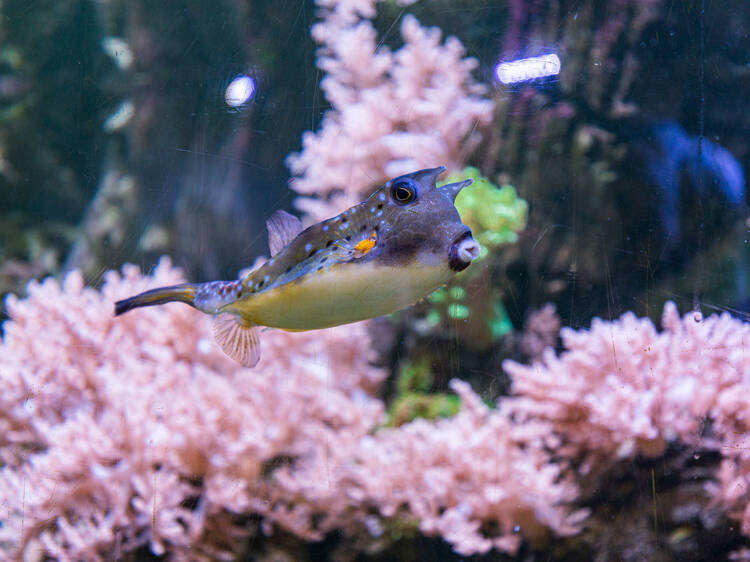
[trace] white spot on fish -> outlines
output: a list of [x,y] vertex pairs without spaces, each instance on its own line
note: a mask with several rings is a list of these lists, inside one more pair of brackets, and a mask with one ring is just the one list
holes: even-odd
[[264,283],[267,283],[270,277],[268,276],[270,275],[266,275],[264,278]]
[[323,226],[323,230],[324,232],[329,230],[329,224],[328,226],[327,224]]
[[271,258],[268,263],[269,266],[273,264],[274,263],[274,259],[272,258]]
[[380,201],[384,201],[385,199],[385,194],[381,192],[379,195],[379,199]]
[[375,207],[371,207],[370,210],[371,213],[375,213]]
[[381,217],[383,213],[382,209],[381,211],[379,211],[376,215],[376,217]]
[[311,243],[307,243],[305,247],[305,251],[308,252],[312,250],[312,245]]

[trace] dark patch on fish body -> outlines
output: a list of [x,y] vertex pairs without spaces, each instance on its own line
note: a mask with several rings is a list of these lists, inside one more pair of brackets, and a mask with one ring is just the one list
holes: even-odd
[[415,261],[419,253],[424,251],[428,245],[428,241],[426,237],[422,236],[417,237],[415,236],[410,237],[401,236],[397,237],[392,237],[381,242],[377,251],[371,258],[384,265],[391,266],[406,266]]

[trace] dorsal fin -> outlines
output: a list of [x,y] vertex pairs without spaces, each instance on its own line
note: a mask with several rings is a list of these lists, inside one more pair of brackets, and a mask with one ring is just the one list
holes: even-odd
[[224,313],[214,317],[213,327],[215,340],[224,353],[245,367],[252,368],[260,361],[260,327],[232,314]]
[[268,233],[269,245],[271,257],[275,255],[292,241],[303,229],[300,219],[283,210],[277,210],[266,222]]

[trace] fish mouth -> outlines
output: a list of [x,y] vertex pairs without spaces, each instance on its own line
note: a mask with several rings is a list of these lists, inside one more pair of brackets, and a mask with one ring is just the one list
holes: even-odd
[[480,245],[473,239],[471,231],[466,231],[453,242],[449,250],[448,257],[449,259],[448,263],[451,270],[459,272],[467,268],[473,260],[478,257],[481,249]]

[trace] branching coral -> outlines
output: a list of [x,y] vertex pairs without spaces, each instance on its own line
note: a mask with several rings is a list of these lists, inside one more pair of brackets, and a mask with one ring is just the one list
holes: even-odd
[[[271,331],[264,334],[265,356],[255,371],[238,369],[210,342],[207,325],[196,321],[196,313],[181,305],[139,311],[116,320],[111,317],[111,301],[151,286],[178,282],[180,275],[163,262],[149,278],[128,267],[123,278],[110,272],[101,292],[84,288],[79,274],[69,274],[62,286],[51,280],[29,286],[28,300],[8,299],[11,314],[0,349],[0,459],[4,466],[0,474],[0,550],[10,556],[44,551],[51,557],[101,559],[146,546],[153,552],[194,559],[230,559],[246,548],[251,535],[282,530],[306,540],[319,540],[332,531],[389,542],[389,529],[411,526],[424,534],[441,536],[463,555],[496,549],[514,552],[522,538],[537,540],[551,531],[562,535],[576,532],[585,513],[566,507],[579,496],[569,465],[599,474],[623,457],[660,455],[669,441],[719,449],[726,459],[712,492],[749,535],[746,444],[750,367],[745,346],[750,340],[750,326],[725,314],[706,318],[695,312],[680,318],[673,304],[665,308],[662,333],[648,320],[629,314],[614,322],[595,321],[590,331],[562,330],[565,352],[558,357],[549,349],[543,361],[529,367],[506,361],[505,368],[513,377],[514,395],[492,410],[463,382],[452,382],[462,406],[455,416],[432,422],[422,419],[384,429],[384,404],[372,395],[384,373],[369,365],[369,339],[361,326],[299,334]],[[247,517],[257,518],[261,526],[247,525]]]
[[304,197],[297,199],[297,206],[316,219],[323,218],[359,201],[367,190],[388,178],[424,167],[443,165],[456,170],[481,138],[477,128],[491,121],[493,104],[481,96],[485,88],[472,80],[471,73],[478,63],[473,59],[464,57],[463,47],[456,38],[448,38],[443,44],[438,28],[423,28],[411,14],[404,17],[400,28],[405,45],[393,53],[379,42],[375,29],[369,20],[374,17],[376,0],[330,2],[322,0],[323,20],[312,28],[312,35],[321,46],[317,65],[327,74],[320,84],[333,108],[325,114],[320,131],[303,135],[303,152],[289,156],[288,164],[296,178],[291,187]]
[[695,311],[680,317],[674,304],[666,303],[662,319],[663,331],[658,332],[650,320],[627,313],[614,322],[595,320],[590,330],[562,329],[561,336],[566,350],[558,356],[548,348],[542,360],[529,366],[506,360],[503,366],[513,379],[513,396],[503,404],[516,422],[535,420],[550,424],[560,441],[554,451],[577,468],[583,494],[600,486],[604,475],[620,460],[641,457],[660,457],[672,442],[677,450],[686,446],[696,451],[719,453],[722,460],[714,482],[708,483],[707,490],[714,498],[714,507],[721,506],[730,517],[740,520],[742,534],[750,536],[750,397],[750,325],[726,313],[705,318]]
[[0,476],[0,496],[4,499],[0,543],[6,549],[43,547],[53,557],[109,559],[116,548],[126,552],[147,543],[155,554],[170,551],[210,559],[235,553],[252,530],[232,525],[235,515],[247,512],[262,514],[267,522],[299,530],[305,517],[311,535],[309,515],[267,500],[278,486],[262,476],[277,459],[315,457],[323,463],[328,445],[363,436],[382,419],[382,405],[363,390],[375,387],[384,373],[369,366],[367,337],[361,325],[309,334],[266,333],[266,356],[255,372],[239,370],[211,342],[208,325],[187,307],[173,306],[113,319],[112,301],[151,286],[175,283],[181,276],[163,262],[151,278],[141,278],[133,267],[126,268],[124,279],[110,273],[101,293],[84,288],[79,274],[70,274],[62,287],[52,280],[29,286],[29,300],[8,299],[13,321],[6,323],[0,358],[0,454],[4,468]]
[[351,463],[345,465],[340,478],[351,495],[370,505],[377,506],[381,514],[388,517],[400,514],[418,517],[422,533],[442,535],[460,554],[484,553],[493,548],[514,553],[520,543],[520,535],[533,539],[543,537],[550,528],[563,535],[576,532],[586,511],[572,512],[560,508],[560,504],[572,501],[578,493],[575,485],[561,474],[560,468],[551,462],[545,447],[550,428],[542,422],[516,426],[503,411],[488,408],[465,381],[453,380],[451,386],[461,399],[462,409],[456,416],[431,423],[420,419],[395,429],[383,430],[373,438],[363,440]]
[[723,428],[731,417],[725,401],[750,383],[750,357],[743,342],[750,342],[750,327],[726,314],[705,318],[697,311],[680,318],[673,302],[665,306],[662,322],[665,331],[658,332],[650,320],[627,313],[616,321],[610,322],[594,319],[590,331],[576,331],[564,328],[561,334],[566,351],[557,357],[551,348],[545,352],[543,360],[530,366],[506,361],[503,366],[513,380],[513,407],[519,415],[543,419],[552,423],[556,432],[564,437],[563,451],[569,458],[586,459],[581,468],[601,467],[619,458],[635,455],[656,456],[661,454],[670,440],[678,439],[686,443],[698,443],[707,416],[715,420],[717,430],[724,434]]
[[432,423],[421,420],[394,429],[376,430],[385,420],[383,403],[371,395],[385,373],[370,365],[372,346],[361,324],[310,333],[265,332],[264,355],[256,370],[238,369],[210,340],[208,323],[194,311],[179,304],[137,311],[118,319],[112,317],[112,301],[151,287],[181,281],[180,273],[163,261],[151,277],[143,277],[130,265],[122,276],[109,272],[101,292],[84,287],[80,273],[69,273],[62,286],[53,280],[30,284],[28,299],[8,298],[10,316],[0,348],[0,498],[0,553],[24,557],[35,552],[62,559],[105,559],[140,548],[190,559],[232,559],[245,549],[258,527],[247,523],[249,517],[260,521],[260,531],[268,535],[279,529],[313,541],[336,529],[355,536],[366,530],[375,535],[392,520],[415,521],[423,533],[441,535],[462,553],[483,552],[492,547],[513,551],[523,536],[533,538],[549,529],[562,533],[575,531],[580,516],[563,505],[575,496],[575,486],[563,479],[540,442],[547,426],[536,422],[516,427],[503,412],[488,409],[466,384],[454,383],[464,406],[454,418]]
[[680,318],[673,303],[667,303],[662,319],[663,331],[659,333],[649,319],[638,319],[630,312],[613,322],[595,320],[590,331],[561,330],[566,351],[558,357],[548,348],[543,360],[530,366],[506,361],[503,368],[512,376],[514,396],[506,405],[517,419],[536,419],[550,423],[561,440],[557,452],[577,464],[582,472],[593,471],[600,474],[619,459],[642,455],[648,457],[661,455],[671,440],[699,449],[718,450],[724,458],[715,483],[708,489],[730,515],[742,520],[742,532],[750,536],[750,456],[747,444],[750,422],[750,326],[726,313],[705,318],[697,311]]

